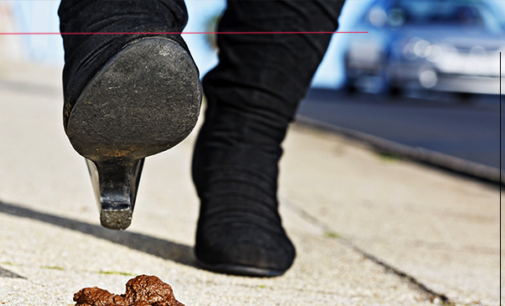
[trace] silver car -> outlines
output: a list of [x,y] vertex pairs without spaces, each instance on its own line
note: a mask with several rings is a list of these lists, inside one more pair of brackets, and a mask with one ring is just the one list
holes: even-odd
[[354,28],[357,31],[369,31],[366,35],[356,36],[350,41],[345,54],[346,86],[350,91],[357,89],[374,92],[388,92],[394,96],[407,89],[418,89],[469,94],[499,94],[499,51],[505,56],[505,28],[503,20],[491,2],[471,0],[378,0],[372,3]]

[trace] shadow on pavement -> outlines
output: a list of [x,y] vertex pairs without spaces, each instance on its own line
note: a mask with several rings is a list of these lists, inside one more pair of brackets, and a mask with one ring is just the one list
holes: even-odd
[[8,270],[4,269],[0,267],[0,277],[11,278],[26,279],[26,278]]
[[162,258],[166,260],[170,260],[187,266],[196,267],[196,262],[192,247],[138,233],[119,231],[112,231],[99,226],[80,221],[45,213],[15,205],[5,203],[0,201],[0,213],[8,214],[13,216],[27,218],[43,222],[89,235],[112,242],[113,243],[125,246],[131,249],[139,251]]

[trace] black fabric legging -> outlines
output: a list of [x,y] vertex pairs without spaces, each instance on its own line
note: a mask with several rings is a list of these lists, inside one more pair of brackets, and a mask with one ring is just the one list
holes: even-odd
[[[219,65],[208,73],[203,80],[204,91],[208,102],[205,123],[200,133],[195,152],[193,163],[193,177],[200,196],[204,202],[215,197],[221,188],[216,180],[228,185],[237,178],[249,173],[248,181],[264,185],[270,198],[275,199],[278,172],[277,163],[282,153],[280,145],[285,135],[288,124],[294,117],[299,102],[304,96],[314,74],[325,53],[331,37],[329,34],[281,34],[237,35],[218,35],[219,57]],[[237,1],[229,0],[227,8],[219,24],[218,31],[263,32],[294,32],[335,31],[338,26],[338,20],[344,1],[326,0]]]

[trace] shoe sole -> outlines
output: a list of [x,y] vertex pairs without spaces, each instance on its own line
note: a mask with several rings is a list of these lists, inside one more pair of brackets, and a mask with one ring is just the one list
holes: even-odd
[[137,40],[124,48],[108,61],[86,87],[78,99],[70,114],[67,126],[67,134],[75,150],[85,157],[94,161],[106,158],[120,158],[125,157],[138,159],[164,151],[174,146],[187,137],[196,124],[200,110],[201,88],[196,68],[188,53],[174,41],[157,37]]
[[131,221],[136,191],[140,176],[139,161],[146,157],[166,150],[176,145],[188,136],[196,124],[200,110],[202,92],[197,69],[189,54],[177,43],[169,39],[157,37],[149,37],[132,42],[112,57],[87,85],[78,99],[71,112],[66,129],[67,135],[74,149],[88,160],[88,164],[98,199],[102,225],[114,229],[125,229]]
[[247,276],[262,277],[275,277],[283,275],[287,271],[283,270],[277,270],[258,268],[248,266],[232,264],[217,264],[213,265],[205,263],[197,259],[197,264],[204,269],[215,272],[233,275]]

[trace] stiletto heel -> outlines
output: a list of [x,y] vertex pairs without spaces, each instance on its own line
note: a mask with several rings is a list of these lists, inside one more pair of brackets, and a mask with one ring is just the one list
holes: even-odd
[[107,228],[117,230],[123,230],[129,227],[131,223],[138,188],[144,161],[144,159],[137,160],[125,159],[112,159],[96,162],[86,159],[86,161],[91,178],[100,216],[101,225]]

